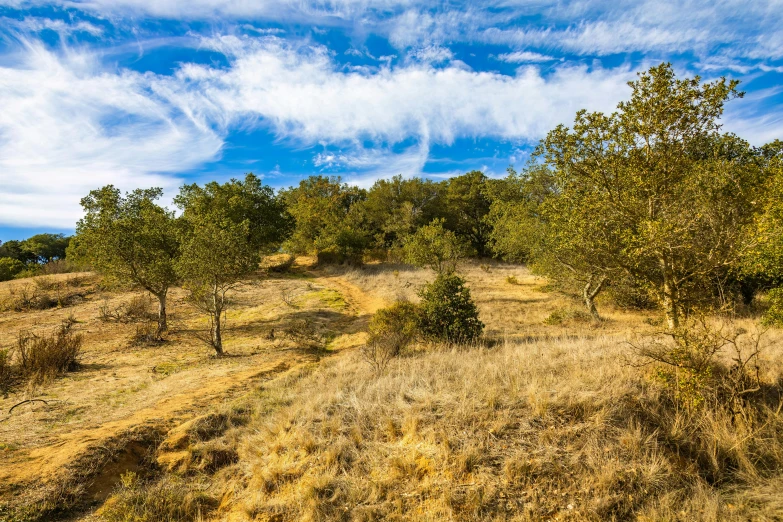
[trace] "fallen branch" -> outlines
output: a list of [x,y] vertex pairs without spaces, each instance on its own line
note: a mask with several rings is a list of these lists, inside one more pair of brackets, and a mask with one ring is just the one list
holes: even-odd
[[50,403],[46,400],[42,399],[29,399],[20,402],[11,407],[8,412],[10,416],[10,414],[14,411],[13,410],[19,406],[27,403],[38,402],[42,402],[47,405]]

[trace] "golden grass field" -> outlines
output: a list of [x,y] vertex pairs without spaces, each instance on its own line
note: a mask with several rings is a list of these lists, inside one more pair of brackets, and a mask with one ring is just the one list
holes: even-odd
[[[656,312],[627,312],[602,305],[603,324],[572,319],[545,321],[553,311],[579,308],[579,303],[553,291],[521,265],[469,263],[461,268],[478,306],[488,342],[476,347],[416,347],[376,376],[359,353],[372,312],[400,298],[416,299],[416,290],[433,273],[404,266],[296,268],[293,273],[260,278],[240,288],[228,316],[225,358],[216,359],[194,335],[205,323],[177,289],[172,293],[169,341],[159,346],[133,346],[129,341],[136,326],[99,320],[99,307],[129,300],[133,293],[102,289],[92,274],[66,274],[47,277],[79,278],[80,302],[46,311],[0,313],[0,347],[12,347],[20,330],[52,328],[72,315],[85,339],[81,370],[36,387],[19,389],[0,401],[0,520],[359,520],[783,520],[783,419],[773,400],[763,424],[742,426],[708,411],[696,415],[670,407],[631,348],[656,332]],[[765,334],[764,380],[775,383],[783,374],[783,351],[778,330]],[[321,335],[318,347],[281,332],[304,319]],[[22,280],[0,283],[0,303],[18,285],[34,283]],[[48,401],[22,404],[9,414],[10,407],[30,397]],[[737,319],[748,331],[755,328],[752,317]]]

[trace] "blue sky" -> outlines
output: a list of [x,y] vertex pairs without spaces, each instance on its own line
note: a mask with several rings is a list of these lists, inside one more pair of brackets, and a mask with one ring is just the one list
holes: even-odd
[[585,1],[489,0],[479,9],[474,2],[414,0],[236,0],[0,0],[0,240],[22,238],[39,231],[71,231],[80,214],[79,199],[91,189],[111,183],[125,190],[161,185],[170,199],[183,182],[223,180],[253,171],[275,188],[286,187],[311,174],[338,174],[348,181],[369,187],[375,179],[396,175],[442,178],[477,168],[499,177],[509,165],[523,165],[535,143],[557,123],[569,123],[578,109],[609,111],[630,92],[626,82],[651,65],[670,60],[680,74],[740,78],[747,97],[730,103],[724,116],[725,128],[758,145],[783,136],[783,0],[689,0]]

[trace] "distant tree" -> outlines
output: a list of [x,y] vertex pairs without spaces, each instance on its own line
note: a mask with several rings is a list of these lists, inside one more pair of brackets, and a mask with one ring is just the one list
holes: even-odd
[[5,257],[17,260],[25,264],[34,260],[34,258],[30,252],[23,247],[23,241],[15,240],[10,240],[0,244],[0,257]]
[[719,119],[726,101],[741,96],[736,81],[719,80],[702,84],[699,77],[677,80],[670,64],[663,64],[640,74],[637,80],[629,83],[633,91],[630,101],[619,103],[617,112],[610,114],[578,112],[572,130],[562,125],[549,133],[536,152],[554,172],[553,194],[542,206],[553,272],[571,269],[585,274],[595,289],[617,272],[625,272],[644,285],[661,302],[669,328],[676,328],[688,307],[696,305],[705,289],[712,289],[740,259],[746,225],[752,219],[763,176],[756,156],[748,144],[734,136],[720,134]]
[[210,324],[209,336],[206,340],[219,356],[223,355],[223,334],[226,310],[230,303],[228,293],[243,283],[243,279],[257,269],[260,253],[277,249],[290,230],[291,221],[281,201],[275,198],[272,189],[263,185],[257,176],[248,173],[244,180],[231,180],[225,184],[209,183],[204,186],[185,185],[174,201],[183,210],[180,231],[182,254],[175,266],[195,305],[208,315]]
[[169,289],[179,280],[173,265],[179,254],[179,247],[173,213],[155,203],[162,195],[162,188],[136,189],[123,197],[119,190],[110,184],[100,189],[92,191],[80,201],[86,215],[77,223],[76,234],[68,249],[68,258],[86,265],[123,284],[131,284],[143,288],[156,297],[159,303],[157,338],[167,329],[167,296]]
[[491,228],[489,235],[489,245],[494,255],[507,261],[526,263],[530,261],[533,253],[540,244],[543,223],[540,213],[540,205],[552,193],[552,172],[543,165],[531,164],[528,168],[519,173],[509,166],[507,178],[490,181],[489,192],[492,202],[486,220]]
[[365,200],[358,202],[363,211],[369,233],[372,237],[376,248],[395,252],[401,248],[406,238],[422,226],[442,215],[443,185],[419,178],[405,179],[398,175],[388,180],[382,179],[377,181],[368,192]]
[[292,235],[285,245],[289,251],[299,254],[316,254],[321,260],[328,259],[340,260],[347,259],[360,260],[371,239],[364,222],[364,214],[355,204],[366,198],[366,191],[346,184],[338,177],[311,176],[301,181],[298,187],[293,187],[281,192],[280,197],[284,202],[288,211],[295,221],[295,227]]
[[12,279],[24,269],[24,264],[20,261],[16,259],[8,257],[0,257],[0,281],[7,281]]
[[472,171],[465,174],[451,178],[445,182],[444,210],[445,226],[469,242],[477,254],[482,257],[489,254],[488,245],[491,227],[486,218],[489,212],[491,203],[489,192],[488,179],[481,171]]
[[39,263],[45,263],[59,259],[64,259],[66,256],[66,251],[71,238],[61,234],[42,233],[33,236],[21,242],[21,249],[26,252],[29,258]]
[[469,252],[470,248],[467,242],[460,238],[453,232],[444,228],[443,219],[435,219],[432,223],[422,226],[413,234],[407,237],[404,248],[408,262],[417,266],[428,267],[440,274],[454,272],[458,261],[466,256]]

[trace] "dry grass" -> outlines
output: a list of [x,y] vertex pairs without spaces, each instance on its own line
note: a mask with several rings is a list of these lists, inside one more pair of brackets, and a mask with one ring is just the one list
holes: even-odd
[[[494,349],[432,352],[395,360],[379,379],[356,353],[340,359],[311,374],[264,388],[261,404],[285,405],[257,418],[249,427],[240,447],[241,489],[236,502],[248,519],[308,520],[776,520],[783,515],[776,488],[782,485],[783,419],[767,411],[769,426],[740,427],[713,410],[691,415],[676,408],[634,367],[621,363],[628,347],[615,335],[592,338],[574,337],[525,343],[509,342]],[[777,351],[771,371],[780,372],[783,360]]]
[[[96,277],[88,274],[66,274],[47,276],[46,281],[66,285],[76,277],[82,278],[80,289],[87,292],[84,301],[65,308],[0,312],[0,352],[14,348],[20,331],[42,336],[70,317],[79,323],[74,328],[83,338],[79,370],[35,386],[16,385],[5,398],[0,392],[0,521],[10,512],[20,514],[18,520],[49,520],[45,514],[36,516],[34,506],[48,506],[52,509],[88,505],[97,499],[89,495],[76,501],[72,495],[62,495],[66,482],[70,492],[84,491],[84,485],[75,485],[66,471],[78,459],[137,426],[151,426],[165,430],[248,391],[253,386],[279,372],[322,357],[339,348],[360,345],[366,318],[360,310],[339,302],[343,287],[301,273],[279,276],[249,284],[236,293],[228,317],[226,349],[231,356],[215,360],[193,335],[205,326],[203,316],[189,306],[181,289],[172,289],[169,298],[169,331],[166,343],[152,347],[132,345],[138,323],[101,320],[101,307],[125,312],[139,294],[122,291],[105,291]],[[288,326],[304,320],[310,322],[330,338],[329,349],[316,353],[281,334]],[[231,454],[205,451],[199,459],[205,469],[216,469]],[[35,280],[0,283],[0,300],[8,297],[24,284],[36,286]],[[282,287],[292,288],[298,297],[299,308],[293,310],[279,299]],[[9,414],[9,408],[24,400],[33,398],[46,400],[22,404]],[[93,475],[76,473],[77,478]]]
[[[241,289],[229,314],[229,352],[244,356],[211,360],[188,333],[203,321],[174,294],[171,340],[160,348],[131,350],[123,342],[133,325],[99,321],[97,298],[70,309],[84,322],[86,375],[80,382],[58,382],[50,391],[75,406],[95,409],[52,424],[59,413],[36,405],[0,425],[0,437],[15,444],[19,463],[27,461],[54,438],[81,443],[82,437],[100,437],[89,422],[117,431],[163,415],[175,427],[154,444],[157,475],[130,477],[90,520],[351,520],[463,520],[467,521],[532,520],[783,520],[783,417],[777,408],[783,371],[783,334],[769,331],[762,359],[764,392],[751,397],[754,414],[740,420],[719,405],[686,409],[653,377],[653,368],[640,366],[629,341],[637,345],[656,330],[654,313],[625,311],[603,304],[601,323],[581,322],[576,315],[548,321],[554,311],[575,310],[579,303],[547,289],[545,282],[517,265],[465,263],[462,267],[491,341],[479,347],[450,349],[417,347],[390,361],[384,371],[375,371],[356,349],[327,358],[336,349],[363,345],[370,312],[401,298],[416,301],[415,289],[435,275],[403,266],[332,267],[309,275],[298,271]],[[0,313],[0,326],[29,327],[39,313]],[[105,405],[84,395],[85,382]],[[312,350],[307,336],[318,336],[319,351]],[[120,304],[128,295],[110,295],[110,302]],[[242,393],[225,393],[232,382]],[[65,311],[47,311],[53,321]],[[739,323],[750,330],[753,321],[745,318]],[[111,366],[88,368],[97,361]]]

